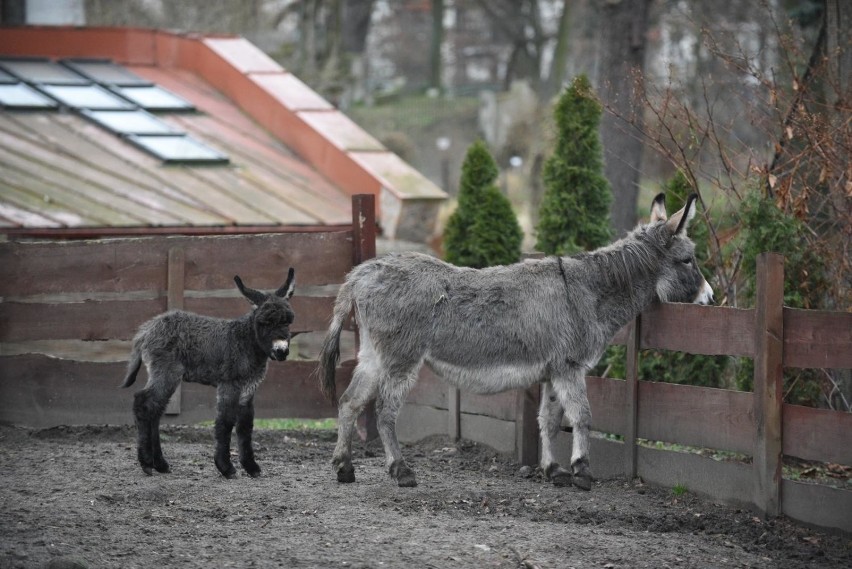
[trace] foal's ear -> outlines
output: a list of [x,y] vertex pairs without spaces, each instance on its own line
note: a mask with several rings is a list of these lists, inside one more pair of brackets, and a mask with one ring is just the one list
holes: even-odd
[[688,198],[685,206],[677,212],[667,221],[666,225],[673,236],[681,235],[686,233],[689,223],[694,217],[696,213],[696,208],[697,194],[692,193]]
[[268,297],[265,293],[245,286],[239,276],[235,276],[234,280],[241,293],[256,307],[265,302]]
[[659,193],[653,200],[651,207],[650,223],[654,223],[658,221],[663,221],[667,220],[667,214],[665,208],[665,193]]
[[291,298],[294,292],[295,284],[294,274],[295,272],[293,268],[289,268],[287,281],[275,292],[276,296],[283,297],[288,299]]

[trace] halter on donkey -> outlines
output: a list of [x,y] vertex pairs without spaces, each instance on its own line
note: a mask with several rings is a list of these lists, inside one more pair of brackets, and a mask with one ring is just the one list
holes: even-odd
[[[545,386],[538,418],[541,431],[541,468],[556,485],[573,484],[588,491],[592,484],[588,453],[591,416],[586,392],[585,375],[598,361],[612,336],[653,301],[711,303],[714,296],[694,260],[694,245],[687,235],[687,226],[695,214],[696,195],[690,196],[684,208],[667,220],[662,193],[652,203],[650,222],[609,246],[572,257],[555,257],[481,269],[460,268],[423,254],[399,254],[371,260],[352,269],[337,297],[333,319],[321,353],[322,390],[332,401],[335,397],[334,370],[339,359],[339,337],[344,322],[354,306],[361,342],[352,381],[339,400],[338,438],[332,461],[339,482],[354,482],[354,470],[351,460],[351,438],[355,420],[369,400],[375,397],[379,432],[385,451],[388,470],[399,486],[416,486],[415,473],[405,464],[395,430],[396,418],[424,362],[447,382],[466,391],[489,394],[542,382]],[[573,425],[573,447],[570,472],[553,461],[552,445],[565,414]]]

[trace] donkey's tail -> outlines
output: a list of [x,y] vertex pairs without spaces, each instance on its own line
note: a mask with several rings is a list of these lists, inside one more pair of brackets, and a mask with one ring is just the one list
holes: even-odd
[[320,357],[319,377],[321,391],[329,401],[336,404],[336,392],[335,371],[340,358],[340,350],[339,345],[341,332],[345,321],[352,310],[354,302],[350,282],[345,282],[340,289],[335,303],[332,320],[321,350]]
[[128,363],[127,373],[121,386],[123,388],[129,387],[131,385],[135,382],[136,378],[142,364],[141,351],[136,341],[134,341],[133,349],[131,355],[130,361]]

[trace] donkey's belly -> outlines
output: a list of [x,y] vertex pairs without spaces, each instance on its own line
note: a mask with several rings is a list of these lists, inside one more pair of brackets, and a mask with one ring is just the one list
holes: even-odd
[[496,393],[515,388],[524,388],[543,379],[545,364],[507,364],[503,363],[477,367],[467,367],[436,359],[427,356],[424,361],[433,371],[449,383],[463,390],[483,394]]

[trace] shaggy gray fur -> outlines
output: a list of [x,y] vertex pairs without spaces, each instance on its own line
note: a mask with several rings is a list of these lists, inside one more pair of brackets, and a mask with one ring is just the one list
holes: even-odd
[[183,311],[171,311],[156,317],[141,325],[133,341],[133,347],[123,388],[132,385],[143,361],[148,372],[147,386],[135,394],[133,407],[138,431],[138,459],[147,475],[154,469],[160,472],[169,472],[169,465],[163,458],[159,436],[159,422],[169,400],[182,380],[217,387],[217,414],[215,428],[217,447],[214,461],[221,473],[230,478],[236,473],[230,459],[230,432],[236,424],[241,465],[252,476],[258,476],[261,470],[254,460],[251,444],[254,411],[253,400],[255,392],[265,375],[268,359],[285,360],[289,352],[290,333],[289,326],[295,317],[288,302],[294,291],[294,271],[291,267],[286,284],[270,295],[244,286],[238,276],[234,279],[241,292],[254,306],[252,312],[234,320],[219,319]]
[[[652,223],[637,227],[629,236],[605,248],[572,257],[527,260],[517,264],[480,269],[459,268],[423,254],[403,254],[372,260],[352,269],[338,295],[334,317],[321,354],[324,393],[335,398],[334,369],[339,358],[338,343],[343,322],[354,306],[361,342],[352,382],[340,399],[338,440],[333,459],[339,482],[354,481],[350,445],[353,423],[367,402],[376,396],[379,432],[385,448],[389,471],[401,486],[416,485],[414,474],[403,460],[395,431],[396,417],[424,362],[450,384],[475,393],[493,393],[541,382],[546,385],[538,420],[542,431],[542,469],[557,484],[573,483],[586,490],[592,485],[588,462],[588,431],[591,418],[583,376],[596,364],[612,336],[656,298],[666,302],[709,302],[713,295],[694,262],[694,245],[685,234],[688,221],[694,214],[695,197],[690,197],[686,206],[667,222],[660,195],[652,206]],[[573,474],[552,461],[552,444],[565,412],[574,427]]]

